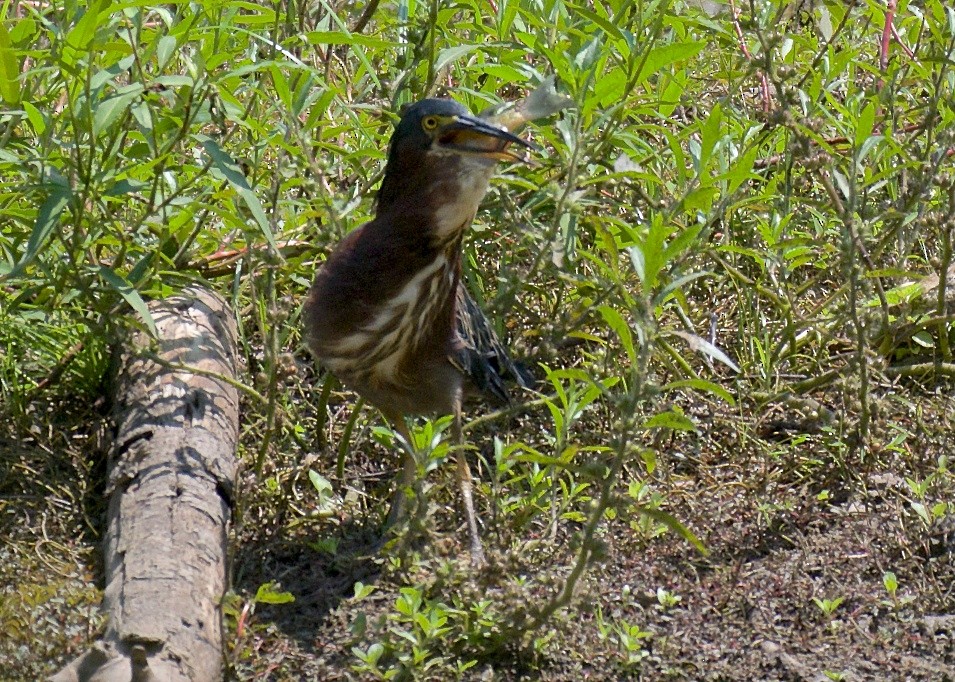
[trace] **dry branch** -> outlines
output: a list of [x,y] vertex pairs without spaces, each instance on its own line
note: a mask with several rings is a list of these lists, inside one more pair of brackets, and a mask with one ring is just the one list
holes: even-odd
[[158,332],[158,341],[141,330],[130,334],[118,352],[113,386],[116,435],[109,457],[108,524],[105,539],[105,596],[102,604],[110,619],[102,639],[52,678],[53,682],[122,682],[133,680],[208,681],[222,679],[220,600],[226,588],[227,529],[237,468],[238,392],[232,383],[237,363],[235,319],[224,300],[206,290],[194,288],[150,307]]

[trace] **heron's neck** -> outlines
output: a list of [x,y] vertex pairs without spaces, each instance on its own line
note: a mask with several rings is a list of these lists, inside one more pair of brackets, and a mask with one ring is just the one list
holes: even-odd
[[458,235],[469,226],[487,190],[495,166],[455,157],[444,163],[399,170],[388,167],[378,195],[377,215],[401,216],[417,223],[417,229],[430,232],[431,236],[442,242]]

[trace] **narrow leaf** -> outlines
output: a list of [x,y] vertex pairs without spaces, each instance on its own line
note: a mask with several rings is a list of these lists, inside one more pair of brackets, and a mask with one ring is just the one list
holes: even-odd
[[331,494],[334,490],[333,486],[329,480],[317,472],[313,469],[310,469],[308,473],[310,481],[320,496],[326,496]]
[[394,41],[390,41],[379,37],[345,32],[341,31],[313,31],[306,34],[306,38],[309,43],[314,45],[318,44],[325,45],[344,45],[361,46],[379,49],[385,49],[397,47],[401,44]]
[[158,332],[152,315],[139,293],[125,278],[106,266],[100,266],[99,273],[104,281],[124,299],[142,319],[150,333],[154,337],[158,337]]
[[440,71],[446,66],[456,61],[465,55],[475,51],[484,46],[482,45],[458,45],[441,50],[438,54],[435,60],[434,67],[435,72]]
[[714,149],[721,135],[723,118],[722,109],[718,101],[713,106],[707,117],[702,123],[700,127],[701,142],[700,161],[700,170],[701,174],[706,174],[705,168]]
[[109,0],[97,0],[89,5],[81,19],[75,25],[67,34],[65,38],[65,43],[71,47],[78,50],[84,50],[89,46],[94,37],[99,24],[99,15]]
[[270,582],[261,585],[258,589],[254,601],[258,603],[273,604],[280,604],[294,602],[294,596],[288,591],[276,591],[276,583]]
[[676,330],[673,330],[672,333],[685,340],[691,349],[706,355],[724,364],[735,372],[740,372],[738,365],[734,362],[721,350],[717,346],[702,338],[696,335]]
[[582,6],[576,6],[574,12],[588,19],[599,26],[607,34],[614,39],[626,41],[625,37],[619,28],[608,19],[599,15],[595,12],[589,10]]
[[230,156],[212,139],[205,135],[198,135],[197,138],[212,160],[215,167],[225,178],[242,199],[251,213],[264,237],[273,251],[277,253],[278,249],[268,219],[258,198],[252,190],[240,168]]
[[68,187],[61,185],[51,185],[50,194],[40,208],[24,254],[10,275],[16,276],[20,274],[33,262],[40,250],[44,246],[53,230],[57,224],[72,195]]
[[19,74],[19,63],[8,32],[4,23],[0,22],[0,95],[4,103],[12,106],[18,104],[20,100],[21,90],[18,80]]
[[684,415],[671,410],[653,415],[643,423],[641,428],[647,429],[658,428],[664,428],[676,431],[696,431],[696,426],[693,421]]
[[40,111],[32,104],[26,101],[23,101],[22,105],[33,128],[37,135],[43,135],[46,129],[46,122]]
[[158,40],[156,52],[157,65],[159,69],[164,68],[173,54],[177,45],[177,39],[169,35],[165,35]]
[[638,85],[646,80],[658,71],[675,62],[692,58],[704,49],[706,43],[702,41],[694,42],[676,42],[660,47],[652,49],[637,80]]
[[119,93],[99,103],[94,110],[93,133],[94,137],[98,137],[103,132],[112,126],[128,109],[131,103],[144,91],[142,83],[134,83],[120,90]]
[[717,396],[722,399],[730,405],[736,405],[735,400],[730,392],[721,386],[712,382],[702,379],[688,379],[671,382],[665,385],[662,390],[665,392],[678,390],[684,388],[710,393]]
[[667,527],[682,537],[696,548],[703,556],[708,556],[709,552],[700,540],[683,524],[672,515],[661,510],[647,507],[639,507],[639,513],[649,517]]
[[601,306],[600,311],[601,315],[619,339],[631,363],[636,363],[636,350],[633,342],[632,333],[630,327],[619,312],[615,309],[609,306]]
[[858,119],[855,140],[855,146],[860,147],[863,142],[870,136],[874,128],[875,114],[875,102],[869,101],[860,114]]

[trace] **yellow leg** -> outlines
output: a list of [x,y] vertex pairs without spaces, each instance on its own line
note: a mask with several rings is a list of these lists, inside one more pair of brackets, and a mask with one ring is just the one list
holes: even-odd
[[402,448],[402,469],[389,513],[386,522],[386,528],[394,527],[406,514],[406,508],[408,499],[406,490],[413,485],[417,472],[416,462],[410,450],[414,445],[414,441],[403,417],[399,415],[395,416],[386,415],[396,431],[404,438],[407,444],[407,448]]
[[[452,427],[452,435],[455,454],[458,483],[463,500],[470,541],[471,563],[476,566],[483,564],[485,560],[482,543],[480,539],[478,521],[473,502],[472,478],[463,447],[462,416],[461,401],[457,400],[454,407]],[[403,448],[402,453],[403,466],[398,485],[386,523],[387,528],[394,527],[407,513],[408,498],[406,489],[414,484],[417,473],[416,462],[409,449]],[[414,447],[414,441],[405,421],[400,415],[386,415],[396,431],[405,439],[410,449]]]
[[462,408],[460,400],[455,400],[452,428],[454,445],[456,446],[455,454],[457,469],[458,480],[464,504],[471,545],[471,563],[476,566],[483,564],[485,560],[483,549],[479,534],[477,515],[474,508],[472,490],[472,478],[463,447],[462,418]]

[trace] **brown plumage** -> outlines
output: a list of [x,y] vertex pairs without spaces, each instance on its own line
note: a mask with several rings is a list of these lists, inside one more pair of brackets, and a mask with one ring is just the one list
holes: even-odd
[[[341,381],[379,409],[407,439],[406,414],[453,414],[455,442],[461,443],[461,405],[465,392],[475,390],[507,400],[503,374],[525,384],[525,376],[510,358],[489,323],[460,281],[462,239],[485,193],[497,160],[514,157],[506,148],[512,144],[528,145],[518,137],[471,116],[454,101],[429,99],[408,108],[392,137],[384,179],[379,193],[375,218],[343,239],[319,271],[302,309],[308,345],[318,360]],[[483,557],[471,498],[470,473],[462,453],[457,453],[459,476],[475,562]],[[407,458],[402,484],[408,484],[415,468]]]

